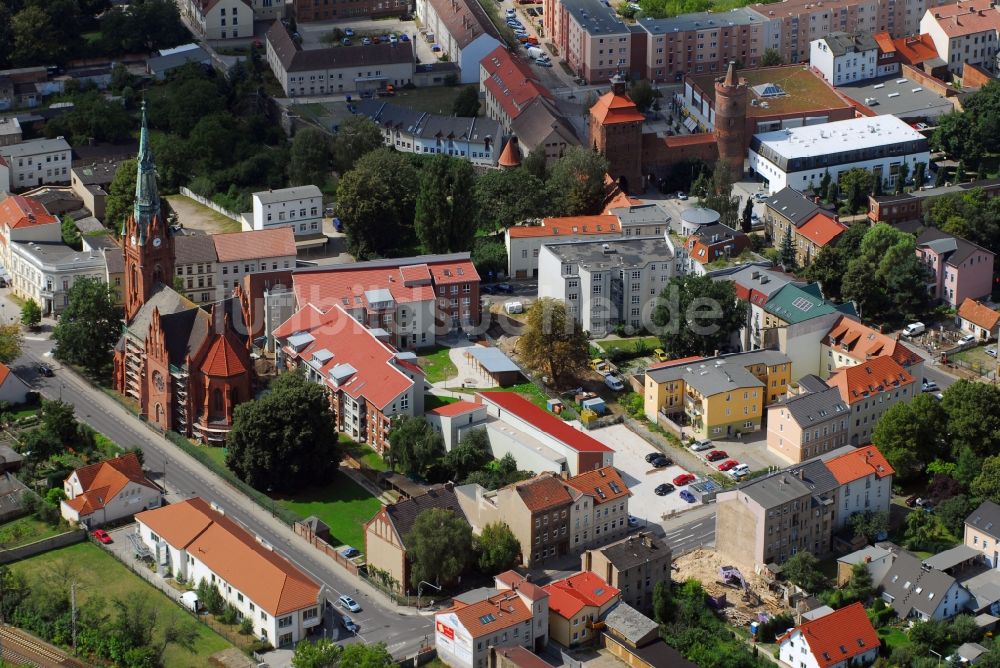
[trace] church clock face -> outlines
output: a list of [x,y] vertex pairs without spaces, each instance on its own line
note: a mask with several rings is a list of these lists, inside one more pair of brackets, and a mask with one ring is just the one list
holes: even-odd
[[156,249],[160,247],[162,242],[160,238],[158,237],[154,237],[153,241],[153,245]]
[[158,371],[154,371],[152,377],[155,388],[159,391],[163,391],[165,385],[163,375]]

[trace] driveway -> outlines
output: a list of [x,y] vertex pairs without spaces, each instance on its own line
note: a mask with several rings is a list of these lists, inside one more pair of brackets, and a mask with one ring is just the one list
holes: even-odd
[[[679,465],[674,465],[661,469],[656,469],[645,461],[645,455],[659,450],[623,425],[618,424],[586,432],[591,436],[615,451],[614,465],[621,473],[632,494],[629,504],[630,514],[643,521],[659,524],[677,514],[700,505],[690,504],[679,497],[679,489],[663,497],[657,496],[654,491],[655,487],[662,483],[670,483],[674,477],[687,471]],[[667,456],[673,458],[673,453],[667,451]]]
[[[766,431],[762,430],[747,435],[742,439],[713,439],[714,449],[723,450],[728,454],[727,459],[734,459],[749,466],[752,471],[773,467],[784,468],[789,464],[766,448]],[[716,471],[719,464],[726,459],[721,459],[713,463],[707,461],[703,458],[712,450],[706,450],[696,454],[711,470]]]

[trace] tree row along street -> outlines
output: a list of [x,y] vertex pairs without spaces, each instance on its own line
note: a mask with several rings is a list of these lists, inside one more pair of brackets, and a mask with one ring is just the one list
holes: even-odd
[[27,379],[34,379],[32,386],[48,399],[60,399],[73,405],[79,420],[126,448],[138,446],[145,454],[145,467],[166,488],[168,499],[174,501],[197,496],[219,505],[227,515],[272,545],[295,565],[329,588],[326,597],[332,601],[345,592],[361,600],[364,610],[356,619],[361,628],[360,636],[366,643],[384,642],[391,653],[398,657],[415,653],[425,639],[431,641],[432,623],[430,618],[414,614],[403,614],[366,583],[352,580],[337,567],[292,532],[291,528],[262,508],[166,439],[153,432],[119,403],[66,367],[58,369],[55,377],[47,378],[34,373],[38,363],[48,362],[49,341],[40,337],[30,337],[25,340],[22,355],[15,364],[18,374]]

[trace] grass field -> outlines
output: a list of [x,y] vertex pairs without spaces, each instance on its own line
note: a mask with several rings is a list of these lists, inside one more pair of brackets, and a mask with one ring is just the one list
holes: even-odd
[[459,86],[436,86],[411,90],[403,89],[398,89],[395,97],[388,100],[393,103],[421,111],[438,114],[451,115],[454,101],[463,87]]
[[385,471],[389,469],[389,467],[379,454],[366,444],[357,443],[352,440],[345,434],[341,433],[339,436],[339,442],[342,448],[352,456],[374,470]]
[[280,499],[276,499],[279,505],[303,517],[316,516],[330,527],[332,545],[348,544],[360,550],[364,549],[363,524],[372,518],[381,506],[381,502],[344,474],[339,472],[333,478],[332,482],[325,486],[306,490],[292,497]]
[[993,370],[997,368],[997,359],[989,356],[985,352],[986,347],[991,347],[996,348],[997,344],[993,343],[988,346],[979,346],[949,355],[949,357],[966,363],[978,370]]
[[320,103],[307,103],[303,104],[292,105],[288,108],[294,112],[318,122],[322,122],[328,119],[330,115],[326,107]]
[[66,532],[66,526],[52,526],[31,516],[27,516],[0,525],[0,547],[8,549],[24,545]]
[[424,407],[426,412],[442,406],[459,401],[459,399],[452,397],[445,397],[429,394],[424,394]]
[[224,447],[208,446],[202,446],[204,451],[213,461],[217,462],[220,467],[225,467],[225,459],[226,451]]
[[440,347],[432,352],[418,356],[418,362],[425,373],[427,382],[432,384],[450,379],[457,375],[457,368],[450,358],[450,348],[444,347]]
[[[11,565],[12,570],[23,572],[30,577],[55,575],[62,581],[67,581],[71,578],[80,584],[76,593],[79,605],[91,597],[100,596],[107,600],[147,595],[153,601],[159,619],[164,620],[174,615],[188,617],[186,613],[161,593],[130,571],[113,557],[89,542],[85,542],[68,547],[48,552]],[[163,665],[181,668],[198,668],[209,665],[209,656],[232,646],[226,640],[202,624],[197,624],[198,634],[193,653],[172,645],[167,647],[163,657]],[[161,642],[163,624],[158,624],[154,634],[154,642]]]
[[636,353],[636,346],[641,343],[644,347],[643,355],[651,354],[653,350],[660,347],[660,340],[654,336],[648,336],[646,337],[637,337],[621,339],[609,339],[596,342],[609,354],[615,351],[620,350],[629,355]]
[[898,628],[886,627],[877,630],[879,637],[883,642],[889,651],[897,647],[903,647],[909,645],[910,641],[905,632]]

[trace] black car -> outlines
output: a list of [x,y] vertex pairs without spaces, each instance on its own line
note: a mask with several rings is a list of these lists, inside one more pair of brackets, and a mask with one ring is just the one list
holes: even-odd
[[671,459],[661,454],[657,457],[654,457],[649,463],[656,468],[664,468],[673,464]]
[[36,367],[38,373],[43,376],[50,377],[54,376],[54,373],[51,367],[44,363],[40,364]]
[[494,289],[497,293],[510,294],[514,294],[514,288],[510,283],[506,283],[495,284]]
[[480,294],[487,294],[492,295],[495,291],[493,287],[489,285],[480,285]]
[[645,457],[645,461],[648,463],[652,463],[656,459],[657,459],[665,456],[659,452],[649,452]]
[[656,487],[654,491],[656,495],[660,496],[664,496],[669,494],[675,490],[675,488],[672,484],[668,483],[663,483]]

